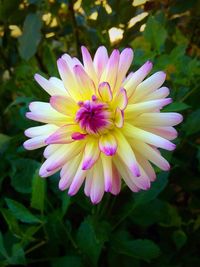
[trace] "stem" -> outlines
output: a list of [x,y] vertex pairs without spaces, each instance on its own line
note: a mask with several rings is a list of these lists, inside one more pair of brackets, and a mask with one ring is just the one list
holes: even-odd
[[46,241],[42,240],[41,242],[35,245],[31,248],[26,251],[25,254],[27,254],[31,252],[45,244],[46,244]]
[[69,2],[68,7],[70,12],[72,23],[74,35],[76,48],[76,53],[79,58],[80,58],[81,54],[80,56],[80,51],[79,46],[80,48],[80,43],[78,29],[75,15],[74,6],[74,0],[69,0]]
[[115,230],[128,216],[133,212],[136,207],[136,205],[132,205],[134,206],[129,210],[128,211],[125,215],[124,213],[124,216],[121,217],[113,227],[112,230]]

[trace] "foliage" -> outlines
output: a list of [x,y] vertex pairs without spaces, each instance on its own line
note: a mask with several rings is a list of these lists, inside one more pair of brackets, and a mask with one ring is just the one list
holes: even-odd
[[[139,1],[123,0],[92,1],[86,0],[75,2],[68,0],[0,0],[0,107],[1,111],[0,126],[0,188],[1,192],[0,209],[0,266],[49,266],[53,267],[68,266],[72,267],[95,266],[122,267],[131,266],[142,267],[149,266],[176,267],[199,266],[200,218],[199,209],[200,175],[200,111],[199,107],[200,89],[200,48],[199,1],[170,1]],[[57,76],[56,60],[64,51],[80,57],[80,44],[86,45],[92,53],[102,44],[110,50],[114,47],[122,48],[128,46],[132,47],[135,52],[134,70],[148,59],[155,63],[154,71],[163,69],[167,74],[167,84],[171,89],[171,94],[175,102],[165,110],[184,113],[184,121],[179,129],[180,134],[176,141],[178,149],[171,155],[165,155],[170,161],[173,169],[168,173],[160,172],[150,191],[133,194],[125,186],[119,196],[113,197],[107,194],[101,204],[93,206],[81,191],[77,196],[70,198],[66,193],[58,190],[58,176],[55,175],[43,181],[38,175],[38,169],[42,160],[42,151],[26,152],[22,146],[24,139],[23,131],[34,123],[25,119],[24,115],[31,100],[47,100],[47,96],[34,81],[33,76],[37,71],[47,76]],[[113,27],[123,29],[123,38],[110,42],[109,31]],[[130,27],[130,19],[147,11],[147,16]],[[93,20],[96,11],[98,16]]]

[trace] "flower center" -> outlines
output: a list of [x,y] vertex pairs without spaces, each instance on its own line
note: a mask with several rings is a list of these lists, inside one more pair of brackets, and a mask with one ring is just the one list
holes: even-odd
[[96,96],[92,96],[92,100],[87,100],[83,102],[79,102],[80,109],[77,111],[75,120],[78,124],[79,122],[80,127],[89,134],[101,134],[106,132],[110,129],[111,129],[113,125],[112,114],[110,110],[109,109],[108,104],[100,102],[97,100]]

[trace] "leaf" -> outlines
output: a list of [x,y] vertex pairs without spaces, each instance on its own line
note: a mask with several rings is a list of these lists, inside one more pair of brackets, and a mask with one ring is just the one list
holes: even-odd
[[145,39],[149,42],[150,42],[152,48],[158,50],[156,51],[161,51],[164,45],[165,41],[167,37],[167,33],[165,29],[159,21],[158,22],[154,16],[149,16],[145,29],[144,34]]
[[32,214],[29,210],[20,203],[11,199],[7,198],[5,199],[8,207],[12,212],[15,217],[19,220],[26,223],[36,223],[41,222],[37,217]]
[[41,211],[45,210],[44,209],[45,193],[46,184],[46,180],[39,177],[38,172],[38,168],[35,172],[34,176],[33,174],[32,187],[31,205],[31,207],[32,207]]
[[17,220],[10,210],[5,209],[1,208],[1,212],[4,218],[8,225],[9,229],[15,236],[19,236],[21,235],[21,231]]
[[12,247],[12,254],[9,260],[9,263],[13,265],[19,265],[17,264],[24,265],[26,264],[26,262],[24,250],[20,244],[14,244]]
[[7,257],[9,257],[7,252],[4,246],[3,236],[2,235],[1,230],[0,232],[0,255],[1,255],[7,259],[9,258]]
[[153,259],[158,257],[160,253],[160,248],[151,240],[147,239],[143,239],[129,240],[130,237],[129,237],[128,233],[124,232],[118,232],[113,239],[112,245],[114,249],[114,250],[121,254],[128,255],[126,256],[137,258],[135,259],[140,259],[148,262]]
[[184,131],[185,129],[186,135],[187,136],[189,136],[196,133],[200,131],[200,109],[197,109],[197,110],[193,112],[188,116],[186,121],[183,127]]
[[65,266],[68,267],[66,266],[73,267],[79,267],[81,266],[81,262],[80,257],[76,256],[72,256],[68,255],[57,259],[52,262],[51,266],[54,267],[61,267]]
[[28,60],[36,53],[37,47],[41,39],[41,33],[40,31],[42,26],[42,22],[41,17],[37,14],[30,13],[32,14],[28,14],[24,22],[23,28],[23,32],[22,36],[19,37],[19,53],[22,58],[23,59]]
[[187,237],[185,233],[186,232],[184,232],[181,230],[176,230],[178,231],[174,231],[173,236],[173,240],[177,248],[177,249],[181,249],[185,244],[187,241]]
[[174,111],[172,112],[182,111],[187,109],[191,107],[190,106],[182,102],[174,102],[162,110],[169,112]]
[[102,248],[103,244],[107,238],[108,234],[107,235],[108,225],[104,224],[99,225],[95,223],[91,217],[87,217],[81,224],[78,230],[77,237],[77,241],[78,245],[83,253],[85,254],[93,266],[97,266],[98,259],[100,255]]
[[31,191],[33,175],[39,167],[40,166],[39,162],[36,161],[31,159],[27,159],[19,158],[20,159],[12,160],[11,159],[12,168],[10,176],[11,176],[11,184],[15,189],[17,192],[24,193],[31,193]]
[[2,154],[6,149],[9,142],[11,138],[12,137],[10,137],[7,135],[0,133],[0,154]]
[[168,181],[168,178],[167,180],[169,173],[167,172],[162,172],[158,174],[156,181],[152,183],[152,185],[150,189],[146,191],[139,192],[134,195],[135,199],[134,207],[135,206],[136,206],[147,203],[156,198],[163,190],[166,186]]

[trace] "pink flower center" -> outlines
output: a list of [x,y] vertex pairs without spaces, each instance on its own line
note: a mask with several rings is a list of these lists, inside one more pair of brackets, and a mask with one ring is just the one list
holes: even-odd
[[94,95],[91,100],[89,100],[82,102],[77,103],[79,104],[80,108],[76,114],[76,119],[75,117],[76,122],[78,122],[81,128],[85,131],[90,134],[99,134],[104,133],[109,129],[112,127],[113,123],[111,117],[111,113],[107,104],[98,101]]

